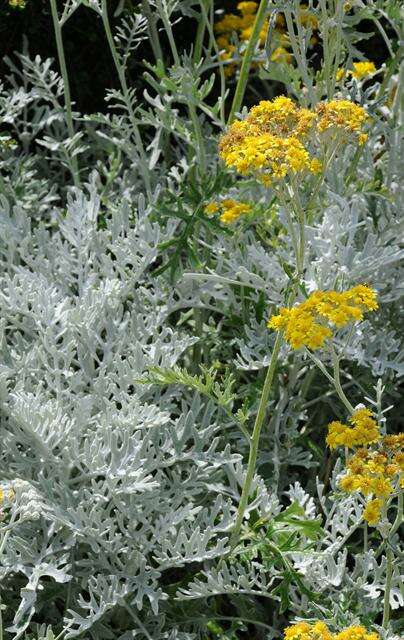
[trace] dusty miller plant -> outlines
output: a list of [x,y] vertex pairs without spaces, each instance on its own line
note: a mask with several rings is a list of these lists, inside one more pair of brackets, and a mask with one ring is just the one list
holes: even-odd
[[[366,282],[377,290],[380,310],[353,328],[339,368],[341,388],[353,404],[370,403],[387,433],[398,432],[399,380],[404,370],[399,316],[402,303],[402,203],[400,155],[402,128],[402,39],[399,2],[353,2],[348,12],[340,0],[309,2],[323,45],[319,71],[312,61],[310,27],[301,22],[298,2],[260,2],[249,41],[239,46],[237,76],[229,78],[215,31],[217,3],[207,0],[137,2],[135,10],[120,2],[114,17],[106,0],[49,0],[59,60],[32,59],[26,50],[7,61],[11,71],[0,86],[0,254],[1,258],[0,389],[2,436],[0,555],[2,638],[49,640],[64,638],[183,640],[281,637],[283,627],[293,620],[326,621],[335,631],[359,623],[387,638],[400,636],[399,609],[403,604],[399,539],[403,502],[393,507],[394,523],[382,532],[363,523],[361,497],[338,488],[345,459],[326,450],[325,427],[330,420],[346,416],[337,392],[304,352],[291,352],[266,326],[267,317],[285,303],[285,292],[299,295]],[[389,57],[370,85],[351,79],[343,96],[365,106],[373,118],[368,141],[360,154],[349,148],[326,170],[316,213],[305,225],[305,262],[295,271],[294,243],[288,229],[288,205],[254,179],[241,180],[218,159],[217,140],[242,109],[249,85],[258,100],[273,97],[275,79],[295,102],[310,108],[342,91],[335,79],[339,68],[350,69],[362,37],[358,24],[367,18],[386,43]],[[106,112],[81,116],[71,99],[64,49],[64,27],[82,4],[102,22],[117,74],[118,88],[106,92]],[[272,62],[271,19],[264,48],[258,46],[259,29],[272,11],[284,14],[295,63],[288,66]],[[231,226],[205,215],[205,205],[219,196],[253,202],[253,214]],[[129,85],[127,69],[134,55],[141,60],[143,40],[149,40],[155,59],[146,62],[137,89]],[[179,49],[176,34],[192,20],[196,43],[188,50]],[[272,392],[259,407],[269,366]],[[252,438],[257,415],[262,422]]]

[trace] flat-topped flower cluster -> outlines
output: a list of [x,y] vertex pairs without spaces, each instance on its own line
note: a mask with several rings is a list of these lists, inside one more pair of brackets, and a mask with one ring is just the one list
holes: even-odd
[[337,633],[332,633],[324,622],[318,621],[312,624],[302,621],[288,627],[284,631],[284,636],[285,640],[379,640],[380,636],[376,633],[367,631],[365,627],[357,625],[350,626]]
[[363,129],[368,117],[363,108],[348,100],[334,100],[327,103],[321,103],[313,110],[300,107],[289,98],[284,96],[280,96],[271,101],[265,100],[252,108],[246,118],[234,122],[220,141],[220,155],[228,167],[235,168],[241,175],[256,174],[265,184],[283,179],[289,174],[295,174],[303,172],[318,173],[322,167],[322,163],[316,155],[316,149],[321,141],[334,144],[355,141],[361,144],[367,139]]
[[284,330],[286,341],[295,349],[305,346],[313,350],[320,348],[324,345],[326,339],[331,337],[336,329],[342,328],[352,322],[363,320],[363,314],[367,311],[372,311],[378,308],[375,291],[366,285],[360,284],[344,292],[316,290],[304,301],[292,308],[281,308],[279,314],[272,316],[268,322],[268,327],[277,331]]
[[220,201],[212,201],[205,206],[204,211],[209,217],[219,213],[219,218],[222,223],[226,225],[230,224],[238,220],[242,216],[249,214],[253,208],[250,204],[230,198],[227,198]]
[[[364,419],[358,430],[363,432],[360,438],[352,438],[350,433],[351,429],[343,424],[337,437],[338,444],[351,448],[361,444],[368,445],[357,449],[354,455],[347,460],[347,472],[339,482],[340,488],[349,493],[359,492],[367,498],[372,497],[366,504],[363,514],[364,519],[371,525],[375,525],[379,522],[388,498],[397,490],[404,488],[404,433],[396,434],[382,437],[372,413],[366,409],[361,409]],[[341,423],[330,423],[327,441],[330,447],[335,441],[335,425]],[[366,436],[366,426],[370,423],[369,430]],[[355,419],[355,413],[350,420]]]
[[[220,59],[226,62],[225,75],[229,77],[235,73],[239,63],[244,54],[243,46],[247,44],[251,38],[257,13],[259,3],[252,1],[244,1],[237,3],[237,13],[226,13],[216,22],[214,27],[217,45],[221,50]],[[271,37],[272,51],[270,58],[272,62],[288,64],[292,62],[294,56],[290,51],[291,46],[289,36],[287,32],[285,17],[282,12],[277,12],[274,21]],[[305,3],[301,3],[295,17],[305,29],[310,29],[311,35],[309,43],[311,47],[317,43],[318,19]],[[257,49],[263,52],[268,34],[271,12],[269,12],[269,16],[264,20],[258,36]],[[256,68],[261,65],[261,61],[254,61],[251,68]],[[237,42],[241,45],[238,51]]]

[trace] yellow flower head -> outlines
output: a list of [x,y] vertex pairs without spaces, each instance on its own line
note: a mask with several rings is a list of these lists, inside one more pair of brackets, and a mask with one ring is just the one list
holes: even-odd
[[340,137],[347,138],[363,134],[362,130],[368,119],[366,112],[362,107],[348,100],[333,100],[329,102],[320,103],[316,108],[318,119],[317,124],[317,128],[320,134],[326,133],[335,137]]
[[366,61],[367,62],[357,62],[353,63],[353,69],[350,73],[355,79],[359,80],[372,74],[376,72],[376,68],[374,63]]
[[220,221],[225,224],[230,224],[239,219],[242,216],[252,212],[252,206],[247,203],[237,201],[233,199],[226,199],[219,202],[214,201],[205,206],[204,210],[206,214],[210,216],[220,212]]
[[353,427],[351,427],[338,421],[334,421],[328,425],[328,434],[326,440],[328,446],[333,449],[339,446],[345,446],[350,448],[372,443],[377,441],[381,438],[378,424],[373,417],[373,413],[368,409],[362,408],[355,411],[349,419],[349,421]]
[[284,96],[280,96],[271,101],[262,101],[257,105],[253,107],[246,118],[233,123],[226,134],[221,139],[219,147],[220,155],[225,162],[227,166],[234,168],[241,174],[245,175],[253,173],[261,177],[266,176],[273,180],[283,179],[290,173],[318,170],[316,166],[312,167],[312,158],[303,143],[305,138],[312,127],[315,117],[314,113],[306,109],[298,107],[291,99]]
[[210,216],[218,212],[220,207],[218,202],[214,201],[212,201],[204,207],[204,212],[208,215]]
[[26,0],[8,0],[9,5],[14,8],[24,9],[26,5]]
[[338,633],[334,636],[334,640],[380,640],[379,634],[375,633],[369,632],[362,626],[351,626]]
[[375,526],[380,520],[381,515],[381,511],[383,503],[381,499],[376,498],[369,501],[366,506],[363,512],[363,517],[371,526]]
[[285,640],[332,640],[332,635],[324,622],[318,621],[312,624],[302,621],[288,627],[284,631],[284,636]]
[[290,309],[282,307],[279,314],[271,317],[268,323],[268,327],[277,330],[284,330],[286,340],[295,349],[305,346],[311,349],[317,349],[323,346],[326,339],[332,336],[334,330],[356,321],[362,320],[364,311],[377,309],[376,295],[375,291],[365,285],[359,285],[341,293],[334,291],[314,291],[305,301]]
[[378,633],[369,632],[362,626],[351,626],[335,634],[331,633],[327,625],[323,621],[318,621],[312,624],[302,621],[288,627],[284,631],[284,636],[285,640],[380,640]]
[[243,16],[246,15],[250,15],[255,14],[258,6],[257,2],[249,1],[244,1],[237,4],[237,8]]
[[311,625],[305,622],[300,622],[285,628],[284,632],[284,636],[286,640],[310,640],[310,635]]

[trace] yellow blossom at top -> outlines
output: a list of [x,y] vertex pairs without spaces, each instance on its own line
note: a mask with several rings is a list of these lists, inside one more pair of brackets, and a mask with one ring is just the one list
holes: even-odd
[[373,62],[366,61],[364,62],[353,62],[353,70],[350,72],[353,77],[359,80],[376,72],[376,68]]
[[355,411],[349,419],[349,423],[354,426],[351,427],[338,421],[331,422],[328,426],[328,434],[326,440],[328,446],[333,449],[339,446],[345,446],[350,448],[372,443],[377,441],[381,438],[378,424],[373,417],[373,413],[368,408],[360,408]]
[[345,292],[327,291],[315,291],[303,302],[292,308],[281,308],[279,314],[271,317],[268,323],[268,327],[279,331],[284,329],[287,342],[295,349],[305,346],[313,350],[322,347],[326,339],[332,336],[335,328],[340,328],[352,322],[362,320],[364,312],[377,309],[376,292],[366,285],[358,285]]
[[14,8],[17,8],[24,9],[26,5],[26,0],[8,0],[9,5]]
[[331,100],[333,101],[320,103],[316,109],[318,118],[317,123],[317,128],[320,133],[327,133],[343,139],[356,134],[359,138],[359,142],[364,142],[363,126],[367,123],[368,117],[364,108],[348,100]]
[[289,173],[297,173],[303,171],[318,172],[318,163],[313,164],[313,159],[305,147],[303,142],[313,125],[315,114],[307,109],[301,108],[289,98],[282,95],[272,100],[266,100],[253,107],[245,119],[235,121],[221,139],[219,147],[220,155],[225,162],[227,166],[234,168],[243,175],[254,173],[259,177],[277,180],[285,178]]

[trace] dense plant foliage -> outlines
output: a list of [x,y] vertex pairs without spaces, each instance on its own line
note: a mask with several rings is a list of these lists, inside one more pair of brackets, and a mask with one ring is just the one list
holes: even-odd
[[[403,18],[399,0],[215,2],[211,0],[162,0],[110,3],[105,0],[49,0],[40,8],[51,27],[57,60],[29,55],[30,45],[3,60],[8,70],[0,86],[0,394],[2,431],[0,493],[0,638],[51,640],[57,638],[179,640],[394,640],[404,632],[399,612],[404,603],[401,534],[403,514],[403,436],[400,430],[400,378],[404,371],[402,340],[403,227],[400,152],[403,123]],[[91,16],[116,72],[115,88],[106,90],[104,110],[80,114],[72,97],[65,32],[79,11]],[[9,18],[30,10],[31,0],[7,0],[2,8]],[[383,61],[365,57],[367,39],[375,38],[387,52]]]

